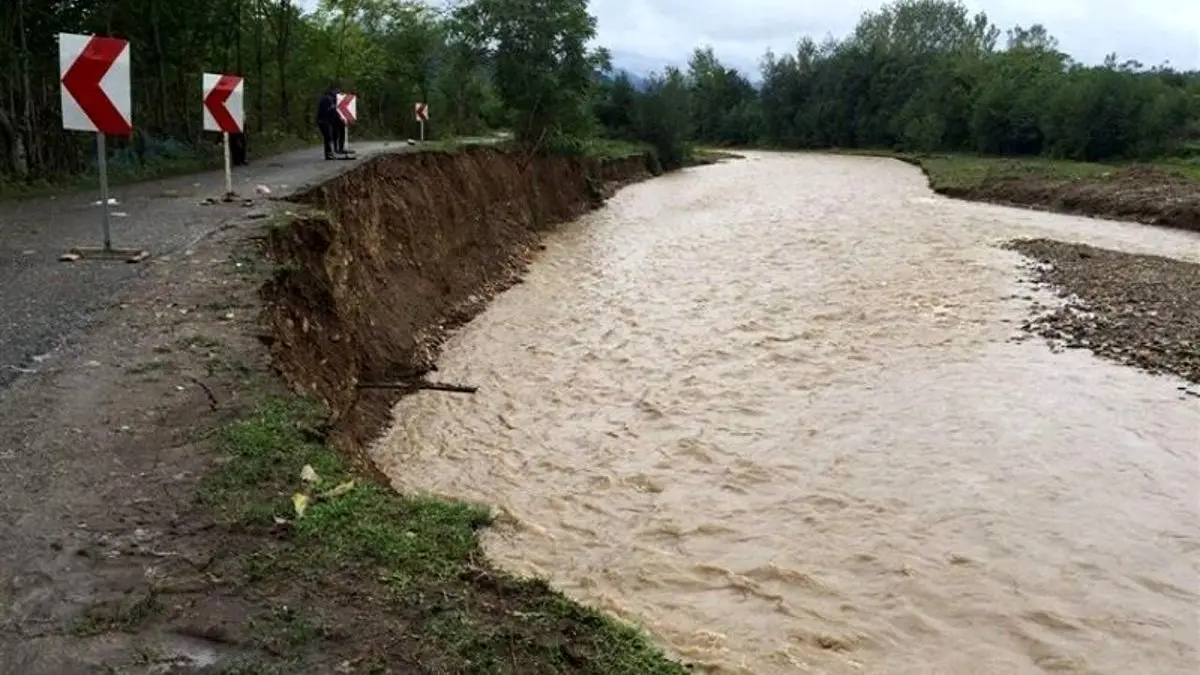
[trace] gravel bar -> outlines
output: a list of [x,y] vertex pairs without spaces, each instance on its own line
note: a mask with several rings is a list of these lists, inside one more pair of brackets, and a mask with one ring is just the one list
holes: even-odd
[[1019,252],[1035,262],[1029,266],[1034,283],[1052,290],[1066,302],[1045,313],[1039,313],[1021,327],[1029,334],[1044,337],[1054,347],[1090,350],[1101,357],[1150,372],[1173,374],[1193,384],[1200,384],[1200,264],[1159,256],[1125,253],[1082,244],[1043,239],[1025,239],[1008,242],[1004,247]]

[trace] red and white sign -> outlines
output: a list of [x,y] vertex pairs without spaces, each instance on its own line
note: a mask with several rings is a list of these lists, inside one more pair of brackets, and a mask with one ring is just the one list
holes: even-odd
[[62,121],[64,129],[95,132],[120,136],[132,135],[130,68],[130,50],[127,40],[100,36],[59,33],[59,42]]
[[357,117],[357,98],[355,94],[351,93],[338,93],[337,98],[336,109],[339,115],[346,124],[352,125],[356,123]]
[[204,73],[202,77],[203,107],[203,130],[229,133],[241,133],[244,126],[244,80],[241,76]]
[[429,119],[428,105],[425,103],[416,103],[414,106],[414,113],[416,121],[428,121]]

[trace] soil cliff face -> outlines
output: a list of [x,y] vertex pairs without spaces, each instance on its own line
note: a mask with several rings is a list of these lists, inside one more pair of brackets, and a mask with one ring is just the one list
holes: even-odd
[[313,213],[271,229],[268,248],[280,270],[263,288],[273,361],[293,388],[322,398],[334,413],[333,437],[340,447],[349,450],[360,469],[372,470],[359,450],[377,434],[402,390],[358,389],[360,383],[405,380],[431,370],[445,334],[479,313],[491,296],[514,283],[538,246],[539,232],[599,206],[617,185],[649,177],[650,162],[644,156],[604,161],[587,158],[527,157],[491,148],[477,147],[454,151],[380,155],[355,170],[296,197],[315,208]]

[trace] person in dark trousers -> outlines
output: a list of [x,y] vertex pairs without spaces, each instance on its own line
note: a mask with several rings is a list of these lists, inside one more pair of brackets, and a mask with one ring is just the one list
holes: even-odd
[[334,152],[338,154],[346,154],[345,145],[346,130],[347,126],[335,107],[332,116],[332,128]]
[[318,104],[316,120],[322,136],[324,149],[324,156],[327,161],[335,158],[334,118],[338,117],[336,111],[336,98],[338,91],[338,86],[334,82],[321,97]]
[[231,154],[231,163],[235,166],[243,166],[247,164],[247,150],[246,137],[244,132],[240,133],[231,133],[229,137]]

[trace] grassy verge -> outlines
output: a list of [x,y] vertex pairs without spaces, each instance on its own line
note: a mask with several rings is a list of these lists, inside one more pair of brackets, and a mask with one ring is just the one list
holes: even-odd
[[[191,174],[221,168],[224,154],[215,147],[206,152],[198,150],[182,156],[172,157],[149,158],[143,163],[132,165],[109,163],[109,186],[118,186]],[[41,180],[29,182],[0,182],[0,201],[25,199],[98,190],[98,174],[90,172],[65,176],[52,180]],[[251,158],[258,158],[311,146],[316,142],[311,138],[292,136],[282,136],[264,140],[260,142],[252,141]]]
[[743,155],[733,152],[711,148],[696,147],[691,149],[686,166],[698,166],[714,164],[723,161],[735,159],[744,159]]
[[969,191],[997,181],[1019,179],[1046,181],[1101,181],[1112,177],[1122,170],[1135,166],[1149,166],[1182,178],[1200,181],[1200,164],[1181,160],[1163,160],[1145,163],[1093,163],[1035,157],[1003,157],[957,154],[922,154],[864,149],[830,151],[840,154],[887,157],[898,159],[922,167],[930,178],[930,187],[937,191]]
[[649,675],[688,672],[667,658],[638,630],[570,601],[541,581],[516,579],[494,570],[482,556],[477,533],[491,521],[488,508],[460,502],[400,495],[387,488],[351,477],[340,457],[324,442],[325,411],[297,399],[274,399],[218,433],[226,462],[202,484],[201,499],[230,537],[271,534],[240,558],[241,595],[289,599],[284,609],[258,615],[244,630],[268,656],[244,666],[244,672],[266,672],[281,666],[298,673],[314,654],[351,656],[361,672],[504,673],[577,673]]
[[1034,157],[997,157],[951,154],[915,154],[857,150],[840,153],[891,157],[916,165],[924,172],[933,191],[951,197],[1110,219],[1115,219],[1200,232],[1200,164],[1182,160],[1162,160],[1154,162],[1112,164],[1080,162]]
[[[605,139],[590,139],[584,142],[585,153],[589,156],[601,159],[620,159],[635,156],[644,155],[648,152],[653,152],[653,147],[647,144]],[[685,166],[695,166],[712,164],[726,160],[743,158],[743,156],[733,152],[711,148],[694,147],[689,149]]]
[[[205,151],[197,149],[185,155],[174,157],[147,158],[143,163],[132,165],[109,162],[109,186],[119,186],[219,169],[223,163],[223,154],[216,145]],[[0,201],[17,200],[98,190],[98,176],[93,171],[54,179],[29,182],[6,182],[0,179]],[[249,151],[251,161],[320,144],[315,136],[276,135],[267,138],[251,140]],[[463,145],[494,142],[486,137],[439,140],[428,141],[421,145],[422,150],[453,150]],[[354,140],[360,142],[388,139],[386,135],[368,132],[355,134]]]
[[[1126,169],[1133,165],[1090,163],[1040,158],[1005,158],[962,156],[914,156],[916,162],[928,173],[932,187],[936,190],[943,189],[969,190],[995,181],[1019,179],[1051,181],[1099,181],[1109,179],[1122,169]],[[1147,165],[1183,178],[1200,180],[1200,167],[1181,163],[1160,162]]]
[[1033,159],[1018,159],[960,156],[916,156],[910,158],[928,173],[931,188],[937,191],[948,190],[970,190],[998,180],[1021,179],[1054,180],[1073,180],[1100,179],[1112,174],[1116,168],[1099,164]]
[[600,159],[621,159],[636,156],[641,156],[653,151],[650,145],[616,140],[595,138],[582,141],[582,150],[584,155]]

